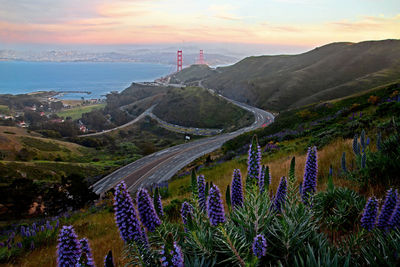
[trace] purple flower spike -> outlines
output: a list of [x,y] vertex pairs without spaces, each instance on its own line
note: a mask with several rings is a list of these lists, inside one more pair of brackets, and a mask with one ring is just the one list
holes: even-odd
[[224,207],[222,203],[221,196],[219,189],[216,185],[214,185],[210,188],[209,195],[207,201],[207,211],[210,222],[212,226],[216,226],[221,223],[225,223],[225,218]]
[[390,188],[387,192],[384,204],[383,205],[380,212],[377,223],[377,227],[380,229],[385,230],[389,227],[389,222],[396,205],[397,201],[397,190],[393,190],[393,188]]
[[153,200],[155,209],[157,213],[161,218],[164,217],[162,202],[158,187],[156,187],[154,191],[154,195]]
[[287,181],[286,177],[283,176],[280,181],[274,200],[273,205],[275,211],[277,212],[281,212],[282,205],[284,205],[286,197],[287,189]]
[[173,249],[168,251],[168,249],[165,249],[165,246],[162,246],[161,256],[161,266],[176,267],[184,267],[184,261],[183,254],[180,247],[175,243],[177,242],[173,242]]
[[259,180],[261,172],[261,149],[258,143],[256,135],[254,135],[251,144],[249,145],[248,156],[248,171],[246,181],[246,186],[249,186],[255,184],[259,184]]
[[58,252],[57,262],[59,267],[70,266],[77,266],[78,264],[81,252],[80,245],[74,230],[72,226],[63,226],[60,232],[58,240],[58,249],[57,254]]
[[141,222],[146,227],[147,231],[153,232],[161,223],[161,221],[158,216],[155,210],[152,202],[148,193],[146,189],[142,188],[138,190],[137,196],[137,200],[138,210]]
[[400,202],[398,199],[397,204],[390,219],[389,224],[391,228],[400,228]]
[[121,237],[125,243],[132,241],[138,242],[142,242],[142,235],[139,222],[137,218],[136,213],[131,197],[128,192],[125,184],[126,183],[122,182],[115,187],[114,203],[115,219],[120,232]]
[[[193,214],[193,208],[190,204],[185,201],[182,205],[181,211],[181,215],[184,226],[185,225],[186,225],[190,216],[191,218]],[[186,226],[185,228],[185,232],[187,232]]]
[[79,262],[82,265],[80,266],[91,267],[95,267],[95,265],[91,251],[91,250],[88,239],[86,238],[84,238],[79,240],[81,249],[81,254]]
[[376,217],[377,217],[378,205],[377,201],[375,197],[370,197],[364,209],[364,211],[361,220],[361,226],[365,229],[369,231],[370,231],[375,227]]
[[15,245],[17,245],[17,248],[21,249],[22,248],[22,244],[23,243],[19,242]]
[[198,201],[200,209],[204,211],[206,208],[206,199],[205,195],[206,187],[204,175],[200,175],[197,177],[198,193]]
[[317,150],[315,146],[313,147],[309,147],[306,162],[303,181],[302,188],[302,199],[305,204],[310,205],[311,205],[311,199],[312,195],[316,192],[317,180],[318,167]]
[[21,226],[21,236],[24,237],[25,235],[25,227],[23,226]]
[[265,238],[263,235],[259,234],[254,239],[252,247],[254,255],[259,259],[266,255],[267,243]]
[[259,185],[260,191],[261,193],[265,191],[265,189],[269,189],[268,188],[271,183],[271,176],[269,168],[269,166],[264,166],[266,165],[262,166],[259,181]]
[[238,207],[242,207],[243,203],[243,195],[242,184],[241,173],[239,169],[235,169],[233,173],[233,175],[231,187],[231,199],[232,207],[234,208]]
[[105,257],[104,262],[104,267],[114,267],[114,263],[112,253],[111,249]]

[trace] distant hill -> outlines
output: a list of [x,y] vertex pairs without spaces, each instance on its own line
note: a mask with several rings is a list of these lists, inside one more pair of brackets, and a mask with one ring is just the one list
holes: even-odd
[[[279,111],[312,103],[342,97],[369,89],[373,87],[400,79],[400,40],[384,40],[382,41],[369,41],[357,43],[334,43],[319,47],[305,53],[297,55],[287,55],[248,57],[231,66],[218,68],[214,71],[207,72],[206,77],[200,76],[205,86],[215,89],[227,97],[252,104],[265,109]],[[187,76],[192,80],[190,68],[175,77]],[[197,67],[193,65],[192,69]]]

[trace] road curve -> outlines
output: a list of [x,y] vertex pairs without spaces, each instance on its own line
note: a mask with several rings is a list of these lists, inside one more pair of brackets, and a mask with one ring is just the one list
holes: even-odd
[[140,187],[144,187],[170,179],[175,173],[194,160],[221,147],[223,143],[241,134],[261,127],[273,123],[274,117],[271,113],[227,98],[223,96],[219,95],[221,97],[244,109],[248,110],[254,114],[255,120],[252,125],[233,132],[202,139],[168,148],[146,156],[119,169],[101,179],[92,186],[94,191],[98,194],[103,194],[121,181],[124,180],[127,185],[130,192],[133,193]]

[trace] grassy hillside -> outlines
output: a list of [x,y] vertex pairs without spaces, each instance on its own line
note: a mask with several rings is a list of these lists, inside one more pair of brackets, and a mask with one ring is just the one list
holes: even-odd
[[105,108],[105,104],[94,104],[96,105],[91,105],[75,107],[70,109],[64,110],[60,112],[56,113],[59,117],[68,118],[66,117],[71,117],[72,120],[80,119],[81,118],[83,113],[87,113],[93,110]]
[[188,87],[184,88],[171,88],[154,109],[153,113],[160,118],[168,122],[184,126],[204,128],[222,128],[227,130],[231,130],[235,128],[240,128],[250,124],[253,122],[254,118],[252,114],[234,105],[223,99],[211,94],[209,91],[198,87]]
[[386,40],[382,41],[372,41],[357,43],[332,43],[298,55],[288,55],[249,57],[231,66],[219,68],[214,74],[204,80],[204,85],[218,90],[228,97],[254,104],[265,109],[279,111],[312,103],[341,97],[366,90],[390,82],[397,80],[400,75],[400,40]]
[[212,69],[206,65],[193,65],[173,75],[170,82],[173,83],[189,83],[193,81],[197,81],[206,78],[215,73],[215,70]]
[[0,166],[2,175],[1,180],[2,185],[8,184],[18,178],[28,178],[36,181],[49,182],[56,182],[60,180],[62,176],[68,175],[72,173],[80,173],[85,175],[85,177],[95,176],[104,172],[104,166],[89,164],[91,160],[88,156],[96,154],[94,150],[87,148],[74,143],[44,138],[40,135],[22,128],[2,126],[0,128]]

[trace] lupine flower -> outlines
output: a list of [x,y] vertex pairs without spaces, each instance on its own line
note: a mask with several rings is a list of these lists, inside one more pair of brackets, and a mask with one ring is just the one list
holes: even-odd
[[366,145],[368,146],[370,143],[370,138],[368,136],[366,140]]
[[31,236],[36,236],[36,232],[33,228],[31,231]]
[[105,257],[104,262],[104,267],[114,267],[113,257],[112,255],[112,251],[110,250]]
[[74,230],[72,226],[63,226],[60,232],[58,240],[58,249],[57,253],[58,255],[57,260],[58,266],[62,267],[67,266],[77,266],[81,253],[80,245]]
[[121,237],[126,243],[131,241],[140,242],[142,241],[142,234],[140,228],[140,224],[137,218],[135,209],[131,198],[127,190],[126,185],[123,181],[115,187],[114,203],[115,219],[120,232]]
[[141,222],[146,227],[147,231],[153,232],[161,223],[161,221],[158,216],[155,210],[152,202],[148,193],[146,189],[142,188],[138,190],[137,196],[137,200],[138,210]]
[[252,246],[253,252],[256,257],[260,259],[261,258],[266,255],[267,243],[265,238],[263,235],[259,234],[254,239]]
[[383,230],[387,229],[388,225],[389,227],[389,222],[396,205],[397,201],[397,190],[393,190],[393,188],[390,188],[387,192],[384,204],[383,205],[380,212],[377,223],[377,227]]
[[389,224],[391,228],[400,228],[400,201],[397,201],[397,204],[390,219]]
[[32,225],[32,229],[35,231],[37,231],[37,228],[36,223],[33,223]]
[[248,171],[246,181],[246,186],[249,186],[253,184],[258,184],[259,176],[260,178],[261,166],[261,150],[259,145],[258,144],[256,135],[254,135],[252,141],[253,142],[249,145],[248,156]]
[[199,206],[201,210],[205,210],[206,208],[206,186],[205,182],[204,175],[200,175],[197,177],[198,193],[198,200]]
[[369,231],[370,231],[375,227],[376,217],[377,217],[378,205],[377,201],[375,197],[370,197],[367,202],[366,206],[365,206],[363,214],[361,220],[361,226],[365,229]]
[[243,204],[243,197],[242,182],[240,169],[235,169],[233,173],[232,183],[231,190],[231,200],[232,206],[233,208],[237,207],[241,207]]
[[[185,225],[187,224],[189,217],[192,217],[193,208],[189,203],[185,201],[182,205],[181,211],[181,215],[184,226]],[[185,228],[185,233],[187,230],[185,226]]]
[[0,242],[0,248],[5,246],[6,245],[2,242]]
[[164,216],[162,203],[160,194],[159,193],[159,189],[157,186],[154,191],[153,201],[154,203],[154,207],[159,217],[163,217]]
[[306,162],[303,181],[301,192],[302,194],[302,199],[304,203],[309,204],[311,195],[312,195],[316,192],[317,180],[318,167],[317,150],[315,146],[313,147],[309,147]]
[[361,159],[361,168],[365,168],[366,166],[366,153],[364,152]]
[[81,249],[81,255],[79,261],[79,263],[82,265],[80,266],[91,267],[95,267],[95,265],[91,251],[91,250],[88,239],[86,238],[84,238],[79,240]]
[[42,225],[40,229],[41,232],[42,230],[42,233],[45,229],[43,225]]
[[259,183],[260,192],[262,193],[263,192],[267,189],[268,189],[270,184],[271,184],[271,176],[269,166],[262,166],[260,174]]
[[273,204],[273,207],[276,212],[281,212],[281,210],[282,206],[285,202],[287,191],[287,182],[286,177],[282,176],[276,193]]
[[364,151],[366,147],[365,138],[365,130],[363,129],[361,133],[360,140],[361,145],[363,149],[363,151]]
[[23,243],[19,242],[15,245],[20,249],[22,248],[22,244]]
[[162,250],[160,253],[162,256],[160,262],[161,260],[161,266],[176,267],[183,267],[184,265],[184,261],[183,254],[180,247],[177,245],[175,241],[173,243],[173,249],[168,249],[164,246],[162,246]]
[[346,161],[346,152],[343,152],[341,160],[342,171],[345,172],[347,172]]
[[377,143],[376,141],[377,150],[380,151],[381,149],[381,135],[380,131],[377,135]]
[[358,145],[358,136],[356,133],[354,136],[352,145],[353,151],[355,155],[359,155],[360,151],[360,149]]
[[329,176],[333,176],[333,169],[332,165],[330,165],[329,170]]
[[24,237],[25,235],[25,227],[23,226],[21,226],[21,236]]
[[224,223],[225,221],[225,217],[224,208],[222,203],[221,196],[219,189],[216,185],[214,185],[210,188],[209,195],[207,201],[207,210],[209,219],[212,226],[216,226],[220,223]]
[[58,228],[59,226],[59,219],[57,219],[55,228]]

